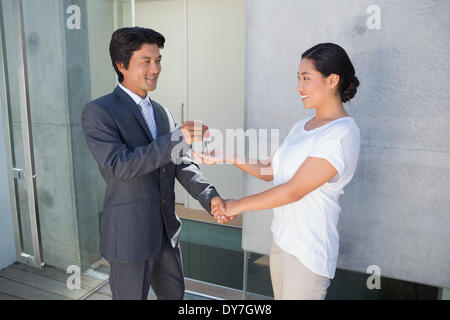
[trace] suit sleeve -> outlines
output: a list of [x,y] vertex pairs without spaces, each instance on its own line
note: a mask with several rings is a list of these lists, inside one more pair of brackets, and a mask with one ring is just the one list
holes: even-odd
[[140,147],[132,150],[123,143],[119,131],[113,118],[104,108],[95,104],[89,103],[83,108],[82,119],[82,127],[88,146],[100,168],[108,173],[110,177],[118,179],[132,179],[139,176],[147,174],[163,166],[169,162],[176,153],[180,157],[180,153],[172,152],[175,146],[181,143],[184,146],[183,151],[188,148],[183,139],[180,128],[179,128],[167,135],[159,137],[148,145]]
[[207,212],[211,215],[211,210],[210,203],[211,199],[219,195],[215,188],[210,184],[204,176],[199,169],[199,167],[188,158],[184,156],[183,163],[176,165],[176,178],[181,184],[189,193],[192,197],[198,201]]

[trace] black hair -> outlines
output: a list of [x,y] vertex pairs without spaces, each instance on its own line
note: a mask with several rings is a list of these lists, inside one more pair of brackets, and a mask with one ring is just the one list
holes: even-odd
[[301,59],[306,58],[312,60],[317,71],[319,71],[324,77],[328,77],[331,74],[336,74],[340,76],[338,91],[343,102],[347,102],[354,97],[357,91],[357,88],[360,84],[358,79],[355,75],[355,70],[353,65],[344,49],[338,45],[331,43],[321,43],[304,52]]
[[151,44],[157,44],[159,48],[164,48],[165,39],[163,35],[151,29],[139,27],[126,27],[116,30],[112,35],[109,50],[113,66],[119,78],[119,82],[123,82],[124,78],[122,74],[117,67],[116,63],[123,63],[126,70],[129,66],[129,63],[134,51],[138,51],[144,43]]

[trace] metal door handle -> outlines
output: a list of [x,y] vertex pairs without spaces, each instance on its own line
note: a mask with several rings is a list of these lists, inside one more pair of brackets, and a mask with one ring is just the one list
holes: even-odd
[[24,176],[25,172],[24,169],[14,168],[12,169],[14,177],[15,178],[19,180],[24,180],[25,178],[25,174]]

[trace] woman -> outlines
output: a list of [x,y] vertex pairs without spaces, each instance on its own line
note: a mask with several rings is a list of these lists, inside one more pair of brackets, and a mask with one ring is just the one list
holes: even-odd
[[[243,212],[273,208],[274,214],[271,230],[273,234],[273,239],[270,257],[270,270],[275,299],[324,299],[331,280],[334,276],[338,254],[339,240],[337,225],[340,208],[338,200],[343,191],[343,187],[350,182],[356,169],[360,145],[360,132],[354,120],[344,109],[343,103],[349,101],[356,93],[359,83],[353,66],[347,54],[340,46],[328,42],[317,45],[303,53],[298,72],[298,81],[297,90],[300,94],[305,108],[315,110],[315,116],[302,119],[296,123],[269,163],[250,164],[248,159],[235,159],[233,164],[245,172],[266,181],[274,180],[274,187],[264,192],[239,199],[227,201],[225,215],[231,218]],[[201,161],[211,164],[223,161],[216,156],[202,154],[195,156]],[[223,213],[216,207],[213,213],[218,219]]]

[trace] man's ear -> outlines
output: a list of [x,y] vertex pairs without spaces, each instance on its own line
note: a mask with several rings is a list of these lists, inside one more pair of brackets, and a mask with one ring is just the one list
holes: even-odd
[[126,69],[124,66],[123,62],[116,62],[116,65],[118,69],[122,74]]

